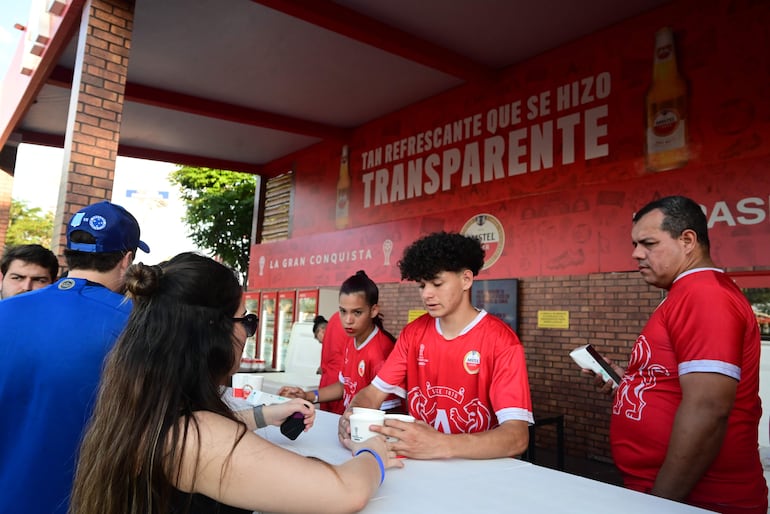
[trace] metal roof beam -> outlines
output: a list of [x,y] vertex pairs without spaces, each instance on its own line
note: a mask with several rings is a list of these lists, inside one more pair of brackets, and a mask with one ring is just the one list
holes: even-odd
[[[189,166],[195,166],[257,174],[261,174],[264,166],[257,164],[209,157],[133,146],[119,143],[118,150],[119,156],[173,163]],[[22,143],[62,148],[64,144],[64,136],[33,131],[21,131]]]
[[[349,137],[349,130],[320,123],[227,103],[134,83],[127,83],[125,90],[125,101],[138,103],[238,123],[324,139],[345,140]],[[48,84],[71,89],[73,71],[58,65],[52,72],[48,80]]]
[[328,0],[251,0],[254,2],[358,41],[467,81],[490,80],[496,75],[496,71],[468,58],[357,12],[351,9]]

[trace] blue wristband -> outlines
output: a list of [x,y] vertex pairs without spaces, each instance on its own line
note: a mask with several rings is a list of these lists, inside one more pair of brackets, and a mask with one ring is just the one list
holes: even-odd
[[378,453],[368,448],[362,448],[355,453],[354,456],[357,456],[364,452],[367,452],[374,456],[379,466],[381,475],[380,486],[383,482],[385,477],[385,468],[382,459]]

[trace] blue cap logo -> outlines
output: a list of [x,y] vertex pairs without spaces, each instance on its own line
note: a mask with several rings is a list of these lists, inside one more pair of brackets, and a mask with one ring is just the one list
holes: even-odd
[[89,222],[89,226],[93,229],[98,231],[102,230],[106,227],[107,223],[105,218],[99,215],[95,215],[90,218]]

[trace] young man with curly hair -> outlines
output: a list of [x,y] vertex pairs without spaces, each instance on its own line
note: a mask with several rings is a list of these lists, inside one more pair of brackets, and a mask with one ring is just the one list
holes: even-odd
[[[348,418],[353,406],[377,408],[388,394],[394,393],[406,398],[410,414],[417,419],[415,423],[387,419],[384,428],[373,426],[372,430],[398,439],[388,444],[391,450],[402,456],[419,459],[460,458],[484,459],[521,455],[528,446],[528,425],[534,422],[523,346],[514,331],[498,318],[471,305],[471,287],[484,262],[484,251],[477,239],[454,233],[438,232],[419,239],[406,249],[399,265],[402,279],[416,281],[427,313],[403,328],[392,352],[371,384],[356,395],[339,423],[339,437],[343,444],[350,445]],[[397,386],[405,382],[406,389]]]

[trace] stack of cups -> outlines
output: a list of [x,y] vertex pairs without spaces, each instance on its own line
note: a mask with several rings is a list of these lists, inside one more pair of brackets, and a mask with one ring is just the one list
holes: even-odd
[[[372,425],[376,425],[383,426],[385,421],[389,419],[405,422],[415,422],[413,416],[402,414],[387,414],[381,410],[358,407],[353,407],[353,412],[350,416],[350,427],[351,439],[355,442],[361,442],[378,434],[368,429]],[[387,440],[391,442],[399,441],[394,437],[388,437]]]

